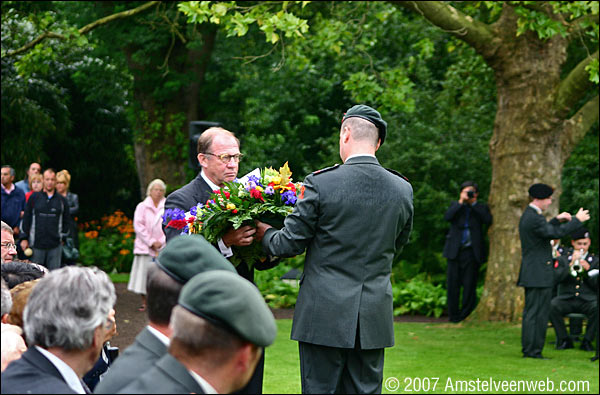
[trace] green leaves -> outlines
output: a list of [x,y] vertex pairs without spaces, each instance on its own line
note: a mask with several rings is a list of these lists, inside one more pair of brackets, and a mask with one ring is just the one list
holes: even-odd
[[244,36],[252,24],[256,23],[264,34],[267,42],[275,45],[284,35],[286,38],[301,37],[308,31],[309,27],[306,20],[299,18],[290,11],[293,5],[301,3],[303,8],[307,2],[283,2],[279,11],[275,3],[263,2],[247,7],[243,2],[230,2],[190,1],[178,3],[178,8],[187,18],[187,23],[201,23],[208,22],[223,26],[228,36]]

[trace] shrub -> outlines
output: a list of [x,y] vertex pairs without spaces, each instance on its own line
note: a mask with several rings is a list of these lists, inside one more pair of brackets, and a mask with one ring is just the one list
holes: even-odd
[[408,281],[392,284],[393,289],[394,303],[394,316],[409,314],[423,314],[429,316],[433,315],[436,317],[440,317],[446,307],[446,291],[442,284],[434,285],[425,278],[425,273],[421,273]]
[[122,211],[118,210],[113,214],[102,217],[101,221],[93,220],[80,225],[80,257],[81,263],[85,266],[95,266],[108,273],[117,273],[130,272],[133,260],[133,244],[135,236],[132,220],[126,217]]
[[299,287],[286,283],[280,278],[294,267],[290,264],[290,260],[285,260],[274,268],[264,271],[255,271],[255,282],[266,302],[273,308],[294,308],[296,301],[298,295]]

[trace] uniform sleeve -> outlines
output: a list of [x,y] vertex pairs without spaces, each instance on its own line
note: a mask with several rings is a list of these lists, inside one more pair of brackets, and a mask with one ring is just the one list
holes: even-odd
[[410,206],[410,212],[409,217],[402,230],[396,240],[396,250],[395,255],[397,256],[402,250],[404,246],[408,243],[411,231],[412,231],[413,223],[414,208],[413,199],[413,192],[411,187]]
[[574,216],[570,221],[566,223],[547,222],[542,215],[536,215],[535,218],[535,224],[531,228],[532,232],[537,235],[541,238],[550,239],[554,239],[561,238],[582,226],[581,222]]
[[313,182],[314,176],[310,175],[304,180],[303,187],[305,189],[297,201],[292,213],[286,217],[283,228],[280,231],[273,228],[268,229],[262,241],[263,249],[270,255],[282,257],[291,257],[302,253],[306,248],[314,236],[316,231],[319,209],[319,194],[318,189]]

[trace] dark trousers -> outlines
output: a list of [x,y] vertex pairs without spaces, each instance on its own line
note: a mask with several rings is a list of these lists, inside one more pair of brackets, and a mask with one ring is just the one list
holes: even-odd
[[265,353],[265,349],[263,349],[262,355],[250,380],[247,385],[238,391],[234,392],[236,394],[262,394],[263,382],[264,371]]
[[303,342],[299,342],[299,348],[302,394],[359,394],[381,394],[382,388],[384,357],[384,349],[363,350],[357,347],[353,349],[322,346]]
[[31,259],[34,262],[44,266],[50,270],[57,269],[61,267],[62,252],[62,245],[49,249],[43,249],[33,248],[33,255]]
[[585,314],[588,319],[588,324],[584,339],[585,340],[591,343],[594,339],[598,330],[597,324],[598,320],[598,306],[596,300],[586,301],[576,297],[574,297],[567,299],[560,299],[557,297],[551,300],[551,304],[550,319],[555,330],[558,345],[569,337],[566,328],[563,317],[570,313],[576,313]]
[[[449,320],[453,322],[458,322],[463,320],[476,308],[476,289],[479,265],[475,258],[472,247],[467,247],[459,251],[458,256],[454,259],[449,259],[447,267],[447,301]],[[462,306],[459,308],[459,301],[461,286],[462,288]]]
[[544,346],[550,311],[552,291],[552,287],[547,287],[543,288],[525,288],[525,305],[523,313],[522,326],[522,351],[524,356],[532,357],[541,356],[542,351]]

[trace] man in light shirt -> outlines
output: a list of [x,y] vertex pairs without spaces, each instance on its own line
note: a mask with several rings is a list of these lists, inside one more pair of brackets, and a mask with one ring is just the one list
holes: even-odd
[[19,359],[11,363],[2,374],[1,387],[2,393],[84,394],[90,392],[81,379],[86,372],[90,370],[98,359],[106,335],[115,323],[108,318],[116,300],[114,286],[106,274],[96,268],[88,268],[69,266],[54,271],[42,278],[33,290],[28,300],[24,314],[24,330],[29,348]]
[[156,362],[166,353],[172,331],[169,325],[172,309],[176,304],[183,285],[196,274],[209,270],[227,270],[235,274],[235,268],[210,244],[203,237],[196,235],[182,235],[169,242],[159,255],[156,264],[151,267],[148,274],[147,291],[147,300],[149,324],[137,336],[134,343],[119,356],[95,389],[94,393],[107,394],[114,394],[151,369]]

